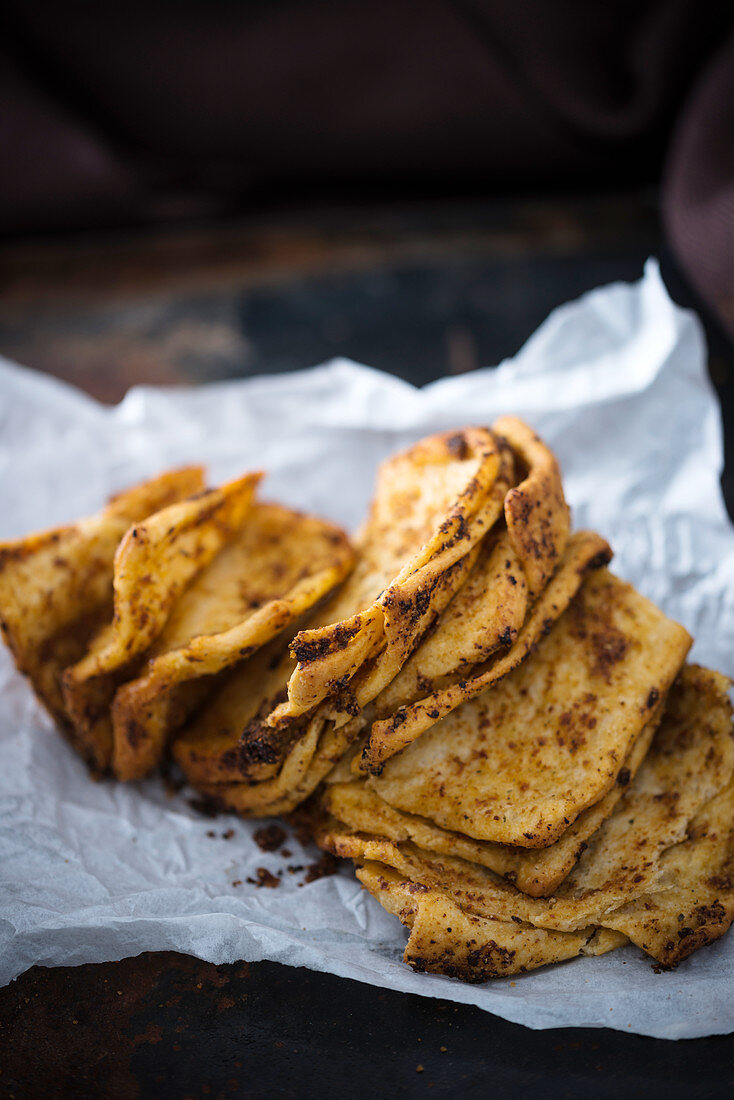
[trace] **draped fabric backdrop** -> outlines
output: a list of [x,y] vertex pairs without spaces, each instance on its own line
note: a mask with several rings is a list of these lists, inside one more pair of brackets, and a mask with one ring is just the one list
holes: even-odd
[[734,5],[710,0],[554,0],[339,0],[151,0],[97,5],[5,0],[0,15],[0,154],[0,231],[8,234],[225,215],[267,202],[400,197],[596,189],[662,182],[664,222],[673,246],[698,291],[716,301],[734,331]]

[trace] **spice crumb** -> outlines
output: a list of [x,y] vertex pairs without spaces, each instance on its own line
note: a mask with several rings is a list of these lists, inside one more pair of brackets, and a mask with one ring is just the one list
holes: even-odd
[[256,868],[257,880],[257,885],[261,887],[274,888],[280,885],[280,880],[267,869],[263,867]]
[[210,796],[192,798],[187,800],[190,807],[197,812],[211,818],[218,816],[222,809],[222,803]]
[[324,852],[320,858],[309,866],[306,870],[305,883],[311,883],[321,878],[335,874],[339,865],[338,859],[330,853]]
[[253,836],[255,841],[262,851],[274,851],[281,847],[287,838],[285,830],[279,825],[275,823],[268,826],[264,826],[256,830]]

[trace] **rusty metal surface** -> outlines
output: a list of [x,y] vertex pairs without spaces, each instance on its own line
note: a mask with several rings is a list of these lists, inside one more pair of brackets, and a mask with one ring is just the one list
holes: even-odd
[[658,247],[660,236],[655,208],[645,195],[430,206],[416,209],[326,211],[266,224],[257,222],[126,235],[16,244],[0,250],[0,351],[10,358],[69,380],[104,401],[118,401],[134,383],[190,383],[310,366],[336,355],[344,355],[419,382],[493,363],[514,353],[552,308],[592,287],[614,279],[639,277],[646,257]]
[[568,1029],[535,1033],[492,1017],[475,1008],[386,991],[324,975],[265,963],[216,967],[181,955],[159,952],[116,963],[56,969],[35,968],[0,993],[0,1094],[10,1098],[126,1098],[241,1097],[253,1098],[450,1096],[463,1098],[561,1096],[574,1100],[619,1100],[620,1094],[651,1099],[684,1096],[698,1100],[730,1096],[734,1075],[734,1044],[728,1037],[675,1043],[603,1031]]

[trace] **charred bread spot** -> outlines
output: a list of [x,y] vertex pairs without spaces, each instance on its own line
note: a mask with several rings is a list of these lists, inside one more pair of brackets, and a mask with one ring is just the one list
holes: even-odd
[[312,662],[345,649],[349,643],[359,632],[362,625],[361,618],[357,617],[351,625],[339,623],[327,628],[329,632],[311,640],[300,633],[291,642],[291,654],[298,663],[305,664]]
[[223,755],[223,759],[239,766],[244,773],[249,767],[255,764],[265,764],[269,765],[277,763],[281,755],[278,746],[274,745],[268,737],[267,730],[263,736],[252,736],[244,743],[229,751]]
[[446,448],[451,455],[460,461],[468,458],[470,453],[470,449],[464,433],[457,433],[450,436],[446,441]]
[[624,658],[629,648],[629,640],[620,632],[609,625],[605,630],[591,633],[590,641],[594,659],[593,672],[600,675],[609,683],[611,679],[611,669]]
[[609,564],[613,555],[611,548],[607,546],[596,554],[584,567],[583,572],[597,570]]
[[128,743],[132,748],[136,749],[149,738],[146,728],[134,718],[128,718],[125,724],[125,736]]

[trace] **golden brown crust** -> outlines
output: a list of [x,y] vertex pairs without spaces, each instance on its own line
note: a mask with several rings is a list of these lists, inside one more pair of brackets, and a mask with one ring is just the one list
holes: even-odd
[[622,945],[626,940],[623,935],[613,934],[601,938],[593,927],[574,932],[556,932],[517,923],[480,917],[463,910],[445,894],[399,876],[383,865],[370,861],[357,870],[357,876],[366,888],[389,911],[394,913],[411,930],[403,959],[414,971],[437,973],[471,983],[525,973],[543,966],[585,954],[601,954]]
[[[139,779],[159,761],[170,736],[218,684],[211,678],[250,658],[280,632],[296,623],[345,578],[353,563],[353,552],[344,532],[331,524],[274,504],[255,503],[241,528],[182,594],[150,650],[141,674],[118,689],[112,707],[115,775],[122,779]],[[261,707],[263,719],[270,712]]]
[[505,415],[494,422],[493,430],[507,440],[528,472],[526,478],[509,492],[505,500],[505,518],[510,539],[523,566],[530,600],[536,598],[550,578],[565,548],[570,528],[570,513],[564,496],[560,469],[555,456],[530,427],[517,417]]
[[363,781],[355,781],[353,776],[336,779],[333,772],[322,797],[322,804],[329,814],[358,832],[374,832],[396,842],[409,840],[421,849],[443,855],[456,856],[492,870],[526,894],[536,897],[551,895],[564,880],[588,846],[589,840],[614,810],[647,753],[662,715],[662,699],[626,758],[621,772],[624,783],[617,782],[602,800],[584,810],[553,844],[543,849],[531,849],[473,839],[461,833],[441,828],[429,819],[397,810],[384,801]]
[[[599,568],[611,559],[611,551],[606,541],[594,533],[581,531],[570,537],[557,571],[531,609],[519,633],[507,652],[500,654],[494,659],[463,674],[460,680],[451,680],[447,686],[440,686],[425,697],[399,705],[391,716],[373,723],[361,759],[355,763],[355,772],[379,775],[387,761],[410,745],[458,707],[482,694],[519,666],[532,652],[573,598],[589,571]],[[394,684],[389,690],[391,696],[389,705],[394,707],[398,700],[399,684]],[[379,714],[382,702],[378,699],[374,705]]]
[[388,804],[481,840],[537,848],[550,846],[587,806],[597,803],[613,786],[632,745],[642,731],[659,699],[666,694],[690,647],[690,635],[627,585],[604,569],[589,574],[579,592],[527,661],[478,698],[452,713],[385,765],[381,775],[367,780]]
[[[359,866],[379,867],[383,880],[374,896],[413,927],[418,911],[436,949],[430,967],[446,973],[443,963],[448,957],[464,959],[456,975],[478,973],[495,976],[504,970],[496,953],[467,956],[467,943],[498,943],[515,951],[506,964],[514,969],[553,960],[539,952],[536,932],[574,933],[587,938],[597,929],[594,945],[614,937],[627,937],[664,965],[672,965],[724,933],[734,918],[734,747],[727,678],[697,666],[687,666],[672,690],[651,750],[612,814],[603,822],[576,866],[551,898],[530,898],[491,871],[469,860],[421,850],[413,840],[391,840],[361,829],[356,831],[328,816],[316,823],[316,842],[338,856],[353,858]],[[411,940],[411,952],[424,958],[425,937],[420,935],[421,949]],[[323,801],[329,811],[339,805],[326,790]],[[481,936],[465,931],[482,926]],[[457,909],[466,919],[463,925],[456,916]]]
[[468,428],[461,431],[431,436],[382,464],[375,497],[363,537],[360,558],[349,582],[322,618],[324,624],[299,633],[292,644],[296,666],[288,683],[288,700],[271,716],[271,724],[296,719],[311,711],[339,685],[347,684],[369,658],[378,658],[396,670],[465,578],[460,565],[499,516],[510,481],[504,476],[502,492],[492,497],[492,490],[509,457],[488,429]]
[[83,743],[77,742],[63,701],[60,680],[62,670],[82,657],[92,637],[112,613],[113,560],[118,544],[130,525],[141,521],[154,512],[192,495],[203,489],[203,468],[194,466],[169,471],[116,495],[102,511],[79,522],[0,545],[0,629],[20,671],[28,677],[38,697],[94,769],[101,764]]
[[128,677],[136,674],[143,654],[163,628],[174,603],[187,585],[212,559],[243,522],[262,474],[252,473],[219,489],[205,490],[194,497],[169,506],[132,525],[123,536],[114,555],[114,610],[111,622],[92,639],[84,656],[62,674],[63,703],[74,727],[76,740],[102,771],[110,766],[113,744],[110,708],[117,687]]

